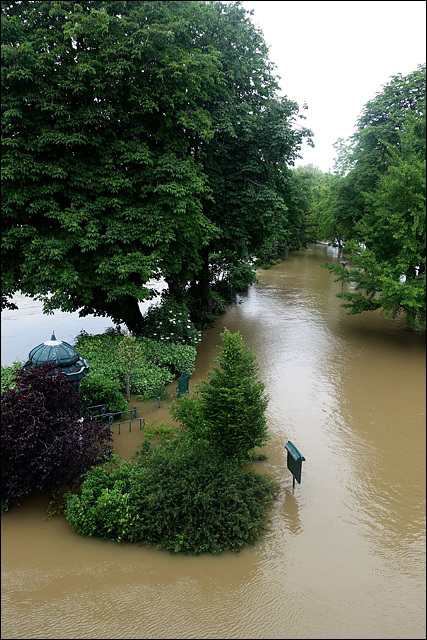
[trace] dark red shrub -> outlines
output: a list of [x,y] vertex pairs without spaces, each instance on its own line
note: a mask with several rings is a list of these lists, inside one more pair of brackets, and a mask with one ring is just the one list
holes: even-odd
[[68,381],[51,363],[16,372],[16,388],[5,391],[1,396],[1,485],[2,501],[7,499],[9,504],[19,503],[22,497],[34,492],[57,492],[64,486],[70,488],[79,484],[83,473],[101,460],[111,455],[111,430],[91,417],[79,395],[77,384]]

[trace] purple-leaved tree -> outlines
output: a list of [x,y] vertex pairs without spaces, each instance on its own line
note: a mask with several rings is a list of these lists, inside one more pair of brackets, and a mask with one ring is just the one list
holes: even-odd
[[1,491],[2,503],[7,499],[9,504],[19,504],[22,497],[35,492],[59,492],[63,487],[70,488],[79,485],[82,474],[112,452],[112,437],[110,428],[93,419],[81,399],[76,385],[71,383],[51,363],[16,372],[16,387],[5,391],[1,397]]

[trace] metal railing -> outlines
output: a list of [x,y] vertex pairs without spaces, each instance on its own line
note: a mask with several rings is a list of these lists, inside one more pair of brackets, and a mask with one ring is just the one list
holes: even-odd
[[129,424],[129,432],[133,431],[132,430],[132,425],[133,423],[138,421],[139,419],[139,429],[142,430],[142,429],[145,424],[145,420],[144,418],[140,418],[138,419],[132,419],[127,421],[114,423],[109,426],[115,427],[113,426],[118,426],[118,434],[122,433],[121,432],[121,426],[124,425]]
[[[142,430],[145,423],[145,418],[136,418],[136,414],[137,410],[136,406],[131,409],[115,412],[106,412],[106,405],[93,405],[95,406],[88,407],[89,411],[97,410],[99,412],[95,415],[92,415],[93,418],[108,421],[108,426],[111,427],[118,426],[118,434],[121,434],[121,426],[128,424],[129,426],[129,432],[132,432],[132,424],[139,421],[139,429]],[[126,419],[122,418],[128,413],[130,418]],[[114,419],[119,416],[119,420],[114,423]]]
[[94,406],[88,407],[89,411],[97,409],[99,413],[95,415],[92,415],[93,418],[108,421],[108,425],[112,426],[117,416],[120,416],[119,422],[123,422],[123,416],[129,413],[129,420],[136,420],[136,406],[131,409],[115,412],[106,412],[106,405],[96,405]]

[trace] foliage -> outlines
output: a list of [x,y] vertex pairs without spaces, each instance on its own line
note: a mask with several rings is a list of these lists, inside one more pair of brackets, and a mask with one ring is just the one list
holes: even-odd
[[206,442],[195,442],[182,434],[166,444],[149,451],[145,448],[134,463],[123,461],[115,467],[97,468],[87,473],[81,489],[81,495],[67,493],[65,516],[75,530],[84,535],[119,541],[140,542],[170,551],[197,555],[204,552],[218,553],[224,550],[238,551],[248,544],[254,544],[266,527],[268,512],[278,487],[269,477],[250,471],[242,471],[220,458]]
[[[379,179],[388,169],[392,160],[392,150],[400,151],[402,136],[407,129],[408,117],[414,117],[422,121],[425,110],[426,88],[426,78],[425,65],[419,65],[417,69],[405,76],[398,74],[391,79],[373,99],[366,103],[358,120],[355,132],[346,143],[341,142],[340,156],[343,167],[337,167],[339,175],[343,178],[339,183],[338,193],[339,215],[346,228],[346,239],[361,240],[355,225],[366,213],[367,204],[366,197],[375,190]],[[422,138],[422,131],[418,134]]]
[[[120,395],[127,392],[127,376],[126,363],[120,360],[119,349],[125,337],[122,333],[109,331],[102,334],[89,335],[83,331],[76,339],[75,346],[81,356],[86,359],[90,367],[90,373],[82,380],[81,387],[83,396],[92,404],[105,404],[108,411],[122,411],[124,399]],[[185,371],[190,374],[194,371],[196,351],[195,347],[175,343],[169,344],[157,341],[144,337],[135,336],[134,342],[137,348],[138,357],[129,373],[129,387],[130,393],[139,394],[145,399],[156,398],[163,395],[165,385],[172,382],[177,373]]]
[[220,65],[218,52],[192,45],[184,3],[122,2],[88,2],[83,5],[72,3],[2,3],[3,172],[4,225],[3,248],[6,268],[3,293],[10,295],[16,288],[33,296],[41,296],[46,310],[57,308],[108,315],[135,330],[140,319],[137,300],[151,298],[147,282],[158,275],[159,267],[165,277],[171,269],[187,281],[198,267],[198,250],[215,230],[202,212],[201,199],[210,195],[203,172],[189,152],[189,137],[207,140],[212,136],[210,117],[203,105],[218,95]]
[[107,315],[137,333],[143,321],[137,301],[154,297],[149,281],[163,277],[177,299],[187,293],[188,284],[209,280],[202,299],[210,300],[208,253],[226,252],[227,274],[256,254],[267,238],[288,224],[280,177],[286,165],[294,162],[304,139],[311,143],[310,132],[301,125],[298,104],[278,95],[279,89],[261,32],[252,23],[240,3],[204,2],[136,2],[89,0],[85,2],[2,2],[2,304],[8,306],[16,290],[42,300],[46,311],[58,309],[86,314]]
[[110,429],[93,420],[87,412],[75,385],[66,380],[62,373],[55,371],[53,363],[21,370],[18,375],[15,388],[2,392],[1,405],[1,456],[2,500],[8,499],[10,503],[19,503],[22,497],[36,491],[53,492],[60,491],[63,486],[72,487],[79,483],[81,474],[94,465],[104,456],[112,452],[109,443],[112,439]]
[[127,402],[121,390],[120,380],[112,380],[106,377],[103,371],[91,371],[80,381],[80,392],[83,399],[87,406],[105,405],[107,412],[117,412],[127,409]]
[[16,375],[23,363],[19,361],[14,361],[12,365],[8,366],[1,366],[1,392],[14,387],[16,379]]
[[144,322],[140,334],[146,337],[150,337],[156,341],[161,341],[191,346],[195,348],[201,339],[200,334],[190,319],[188,307],[183,303],[178,303],[172,299],[166,298],[160,306],[151,306],[144,316]]
[[178,428],[176,426],[162,422],[158,423],[150,423],[146,422],[144,429],[144,437],[148,440],[158,439],[161,444],[168,442],[177,436],[178,432]]
[[[210,289],[209,304],[207,305],[202,290],[198,290],[197,286],[192,288],[190,297],[188,303],[191,318],[196,328],[200,330],[214,327],[217,318],[225,312],[227,303],[231,302],[230,298],[225,299],[217,290],[223,290],[223,281],[217,283]],[[225,283],[226,295],[229,294],[230,288],[228,283]]]
[[329,269],[338,275],[340,279],[356,283],[355,292],[344,292],[337,295],[346,301],[344,305],[353,314],[368,310],[382,309],[386,316],[396,317],[401,312],[406,313],[406,325],[407,329],[426,328],[426,280],[425,276],[426,262],[426,168],[425,153],[417,150],[418,141],[410,126],[406,134],[401,134],[402,140],[399,150],[392,150],[393,161],[388,170],[379,180],[377,188],[370,196],[371,214],[360,221],[358,226],[366,244],[363,248],[355,242],[347,243],[345,249],[355,267],[343,273],[342,269],[328,265]]
[[[212,298],[214,303],[215,293],[216,295],[216,303],[220,302],[221,309],[215,309],[213,304],[212,312],[217,316],[224,308],[224,301],[230,303],[236,293],[242,293],[247,291],[249,287],[257,281],[255,264],[247,260],[240,260],[228,261],[224,254],[210,255],[211,268],[213,273]],[[217,300],[219,295],[222,300],[221,306],[221,300]]]
[[385,315],[394,317],[403,311],[406,315],[408,329],[425,327],[426,201],[426,159],[426,97],[425,64],[407,76],[396,75],[377,97],[366,105],[358,123],[358,129],[351,141],[347,156],[341,147],[341,157],[345,164],[345,170],[333,183],[333,215],[345,241],[345,251],[354,267],[345,269],[337,264],[323,264],[342,281],[355,283],[355,292],[342,292],[336,295],[345,300],[344,306],[353,314],[368,310],[382,309]]
[[240,462],[248,457],[249,451],[258,446],[262,446],[268,438],[265,411],[269,400],[264,393],[264,385],[257,377],[258,367],[255,362],[255,356],[250,350],[246,349],[240,332],[232,333],[226,328],[221,335],[223,343],[219,356],[215,360],[220,366],[212,366],[209,372],[209,381],[202,381],[196,388],[196,392],[192,397],[179,399],[174,404],[171,409],[172,416],[192,433],[193,437],[207,439],[221,455],[235,462]]
[[135,336],[127,330],[125,330],[118,343],[117,350],[117,355],[118,361],[125,373],[126,383],[126,396],[128,403],[130,400],[130,378],[133,371],[139,367],[143,356],[142,349]]
[[307,166],[298,168],[309,184],[310,195],[309,200],[309,214],[307,217],[307,225],[309,237],[312,242],[321,241],[330,241],[342,248],[344,232],[340,226],[337,211],[336,193],[339,176],[329,173],[325,173],[309,165]]

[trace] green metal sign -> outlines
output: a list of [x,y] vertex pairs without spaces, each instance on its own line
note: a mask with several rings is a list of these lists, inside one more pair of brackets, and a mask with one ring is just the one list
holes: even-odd
[[293,488],[295,485],[295,479],[300,485],[301,481],[302,462],[306,460],[294,445],[289,440],[285,446],[285,448],[287,451],[287,467],[293,475]]
[[189,382],[190,374],[189,374],[185,372],[181,374],[182,375],[178,378],[177,395],[179,397],[188,393],[189,389]]

